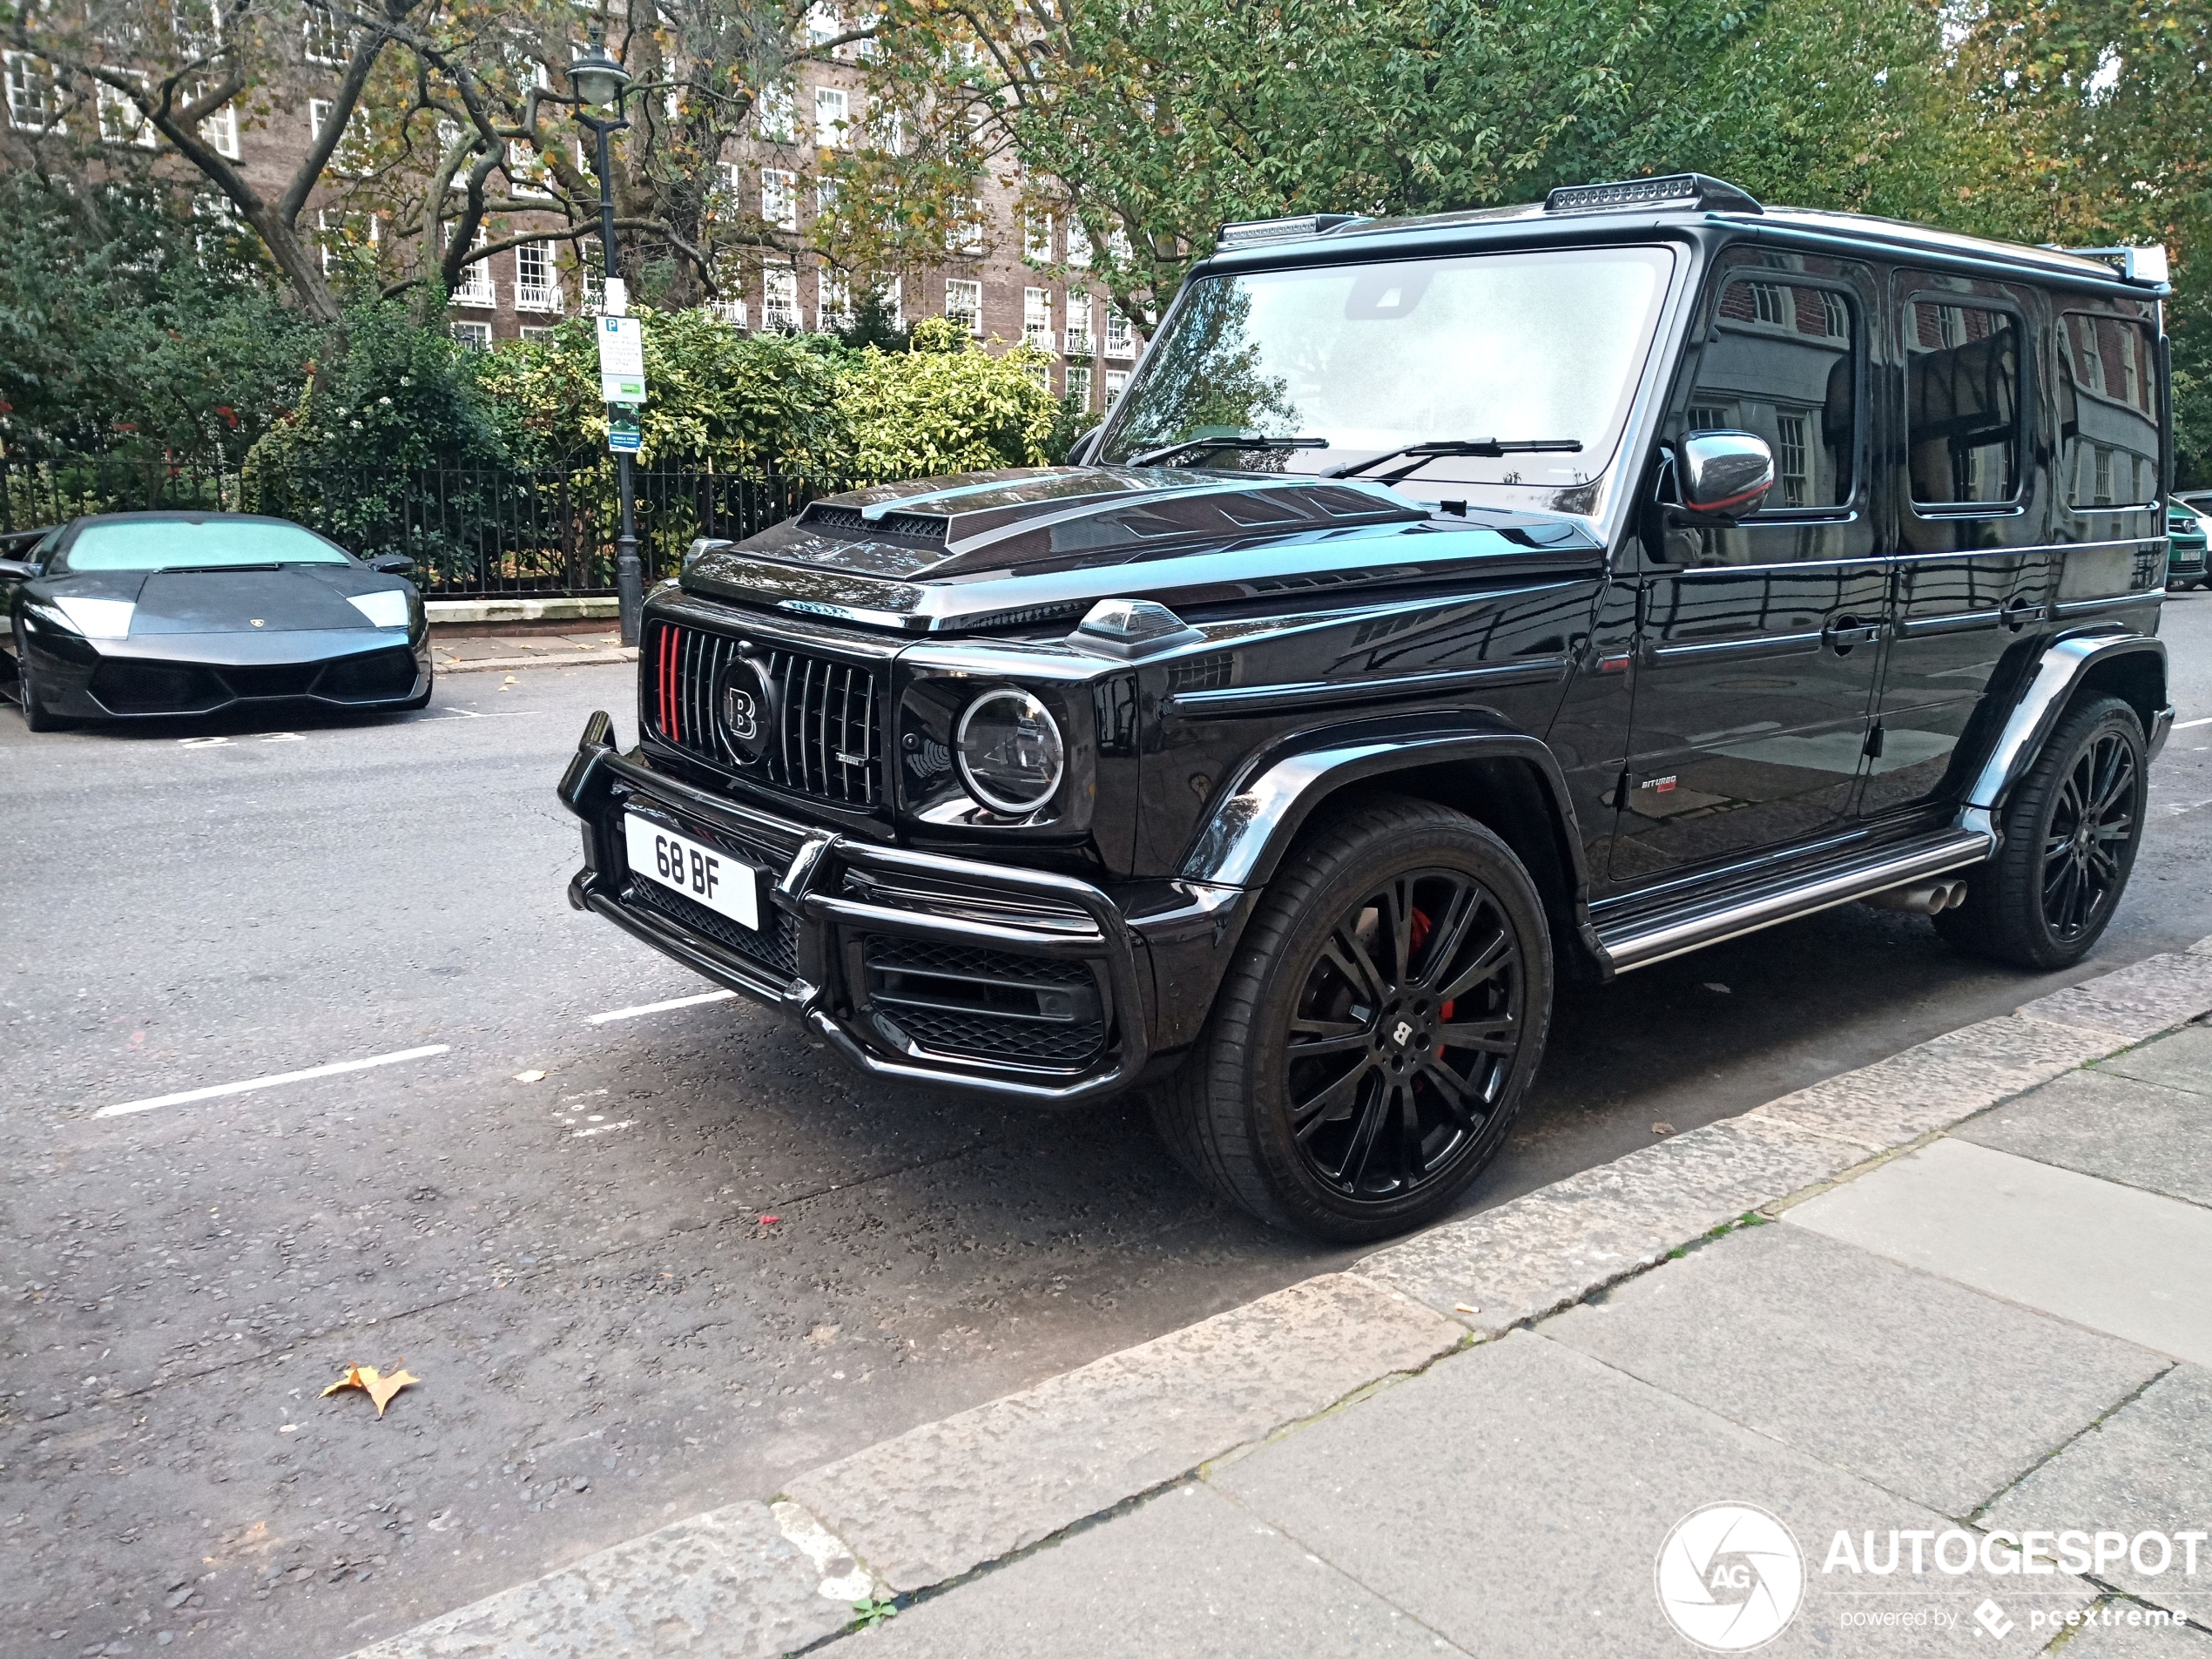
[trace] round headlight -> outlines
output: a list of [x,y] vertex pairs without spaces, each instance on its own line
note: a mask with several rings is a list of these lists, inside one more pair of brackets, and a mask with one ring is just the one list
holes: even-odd
[[1001,813],[1019,815],[1034,812],[1051,800],[1064,774],[1065,752],[1061,732],[1046,707],[1028,692],[1009,688],[988,692],[973,701],[961,714],[955,734],[955,751],[961,776],[970,794],[985,806]]

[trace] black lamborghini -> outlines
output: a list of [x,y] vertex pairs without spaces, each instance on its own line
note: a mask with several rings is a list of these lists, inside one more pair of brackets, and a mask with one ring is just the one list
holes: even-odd
[[363,562],[320,535],[281,518],[174,510],[84,516],[1,550],[0,595],[9,615],[1,670],[33,732],[74,721],[206,714],[243,703],[289,699],[361,711],[422,708],[431,697],[432,667],[426,614],[403,556]]

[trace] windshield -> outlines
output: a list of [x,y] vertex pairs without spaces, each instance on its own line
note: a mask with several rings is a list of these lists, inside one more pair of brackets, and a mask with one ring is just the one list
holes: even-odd
[[349,562],[343,551],[300,526],[279,522],[211,519],[204,522],[162,519],[92,523],[83,528],[68,548],[64,563],[69,571],[146,571],[185,568],[214,568],[283,563],[344,564]]
[[1402,493],[1430,500],[1467,483],[1568,488],[1588,482],[1608,465],[1652,338],[1673,258],[1664,247],[1615,247],[1488,254],[1206,278],[1193,285],[1126,394],[1097,459],[1112,465],[1200,436],[1258,435],[1325,439],[1326,448],[1190,451],[1174,458],[1191,465],[1312,474],[1338,470],[1410,445],[1452,441],[1560,442],[1556,452],[1436,456],[1397,486]]

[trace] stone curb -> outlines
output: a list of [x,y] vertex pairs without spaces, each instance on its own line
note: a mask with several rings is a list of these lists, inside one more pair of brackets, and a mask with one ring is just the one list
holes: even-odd
[[519,621],[612,618],[618,615],[618,599],[613,597],[564,597],[455,600],[425,600],[424,609],[429,623],[435,626]]
[[469,672],[625,663],[635,663],[637,654],[636,647],[625,647],[610,651],[580,652],[566,657],[546,653],[530,656],[437,663],[435,671],[437,676]]
[[2184,953],[2153,957],[1626,1157],[1370,1254],[1347,1272],[1325,1274],[798,1476],[773,1506],[743,1502],[668,1526],[364,1649],[353,1659],[502,1659],[712,1652],[719,1659],[766,1659],[823,1639],[850,1622],[856,1600],[942,1586],[1325,1413],[1369,1387],[1414,1372],[1471,1339],[1491,1339],[1639,1271],[1750,1211],[1786,1203],[2089,1062],[2120,1051],[2212,1009],[2212,938]]

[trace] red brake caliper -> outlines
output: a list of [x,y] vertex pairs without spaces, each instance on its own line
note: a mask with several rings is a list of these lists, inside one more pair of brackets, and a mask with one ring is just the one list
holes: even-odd
[[[1413,913],[1411,932],[1411,950],[1416,954],[1421,950],[1433,926],[1425,912],[1415,907]],[[1447,1001],[1440,1007],[1440,1022],[1450,1022],[1455,1003]],[[1435,1056],[1440,1060],[1444,1058],[1446,1050],[1440,1045]]]

